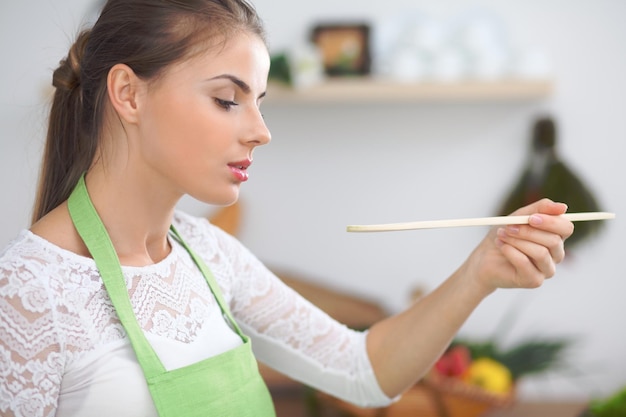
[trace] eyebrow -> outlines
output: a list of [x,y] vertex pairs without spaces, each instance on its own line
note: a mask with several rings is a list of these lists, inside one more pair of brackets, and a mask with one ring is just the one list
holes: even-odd
[[[239,87],[245,94],[250,94],[251,90],[250,86],[245,82],[239,78],[230,74],[222,74],[220,75],[219,75],[209,79],[209,81],[219,79],[225,79],[229,80]],[[266,92],[264,92],[257,98],[263,98],[266,94]]]

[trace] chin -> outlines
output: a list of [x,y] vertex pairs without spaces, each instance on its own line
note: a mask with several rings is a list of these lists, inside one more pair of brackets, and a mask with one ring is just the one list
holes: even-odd
[[206,204],[218,206],[229,206],[234,204],[238,201],[240,192],[240,184],[230,184],[227,186],[216,187],[214,183],[213,188],[205,185],[195,189],[188,188],[187,193],[191,197]]
[[191,196],[207,204],[218,206],[229,206],[234,204],[238,201],[239,195],[238,191],[235,193],[227,193],[219,195],[212,194],[207,196]]
[[225,207],[233,205],[238,202],[238,198],[234,198],[236,199],[227,200],[222,202],[217,203],[213,203],[213,205],[215,205]]

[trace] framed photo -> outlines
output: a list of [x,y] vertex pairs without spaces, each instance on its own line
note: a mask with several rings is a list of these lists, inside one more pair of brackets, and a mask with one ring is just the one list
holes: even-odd
[[371,60],[370,53],[370,27],[366,24],[319,24],[314,27],[312,31],[312,41],[316,44],[320,51],[322,58],[324,69],[327,75],[334,76],[359,75],[366,75],[370,73]]

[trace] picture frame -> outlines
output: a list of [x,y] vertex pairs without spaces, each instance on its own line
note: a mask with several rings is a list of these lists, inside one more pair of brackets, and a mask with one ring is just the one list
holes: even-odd
[[370,26],[365,23],[344,23],[336,24],[319,24],[314,26],[311,33],[311,41],[319,48],[325,73],[330,76],[360,76],[369,75],[371,68],[370,41]]

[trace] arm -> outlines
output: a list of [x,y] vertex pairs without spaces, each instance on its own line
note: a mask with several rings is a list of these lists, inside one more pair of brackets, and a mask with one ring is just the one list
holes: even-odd
[[205,260],[211,269],[234,316],[244,333],[251,338],[254,352],[259,361],[296,380],[347,401],[364,406],[386,406],[392,401],[380,389],[366,350],[366,334],[346,327],[312,304],[286,285],[235,239],[201,220],[195,228],[180,224],[177,230],[189,237],[188,243],[205,256]]
[[544,280],[554,275],[555,265],[564,259],[563,241],[573,233],[573,224],[557,216],[566,212],[566,205],[544,199],[515,212],[516,215],[541,213],[531,219],[531,225],[510,226],[492,230],[457,271],[433,292],[403,312],[375,324],[370,330],[367,342],[367,349],[378,381],[383,391],[390,397],[400,394],[411,386],[426,373],[445,349],[468,317],[484,298],[499,288],[534,288],[540,286]]
[[366,348],[366,334],[350,329],[335,320],[286,285],[270,271],[253,258],[244,256],[240,259],[247,259],[246,268],[236,268],[243,272],[233,285],[232,312],[243,330],[252,340],[252,346],[255,354],[260,361],[295,380],[352,403],[367,407],[386,406],[392,401],[381,390],[370,362]]

